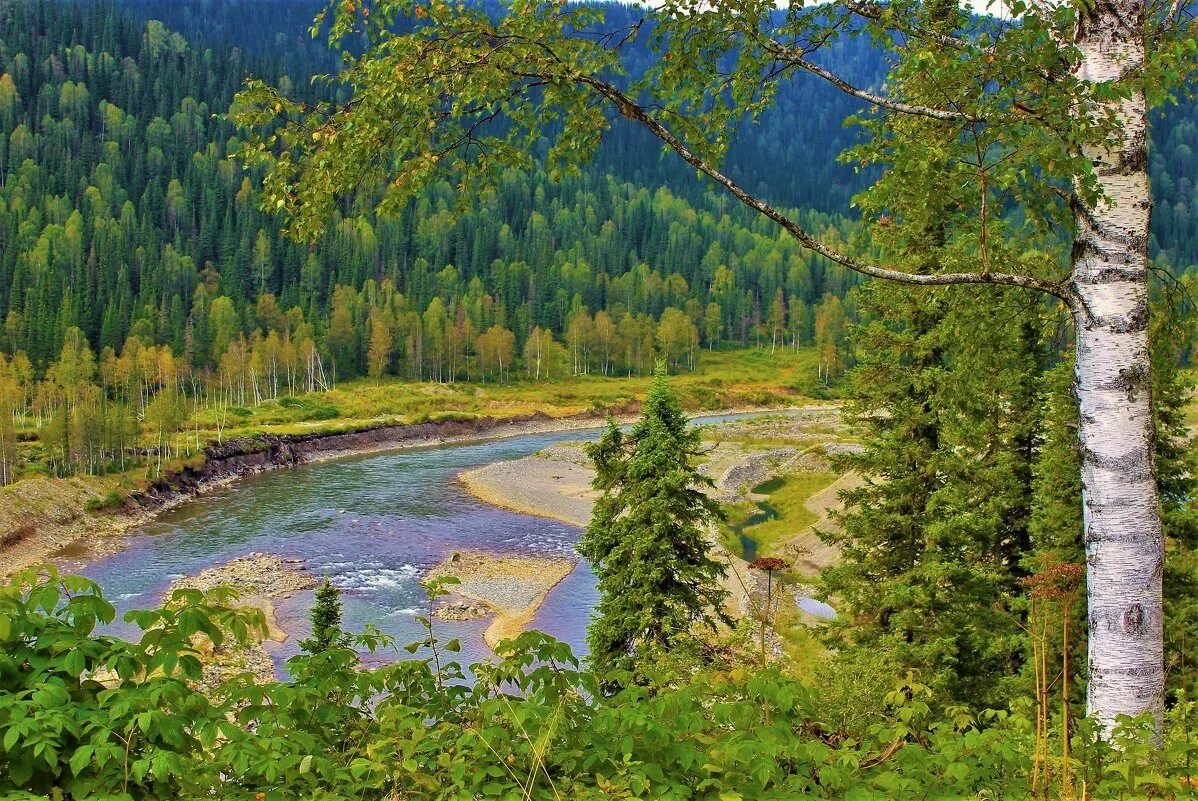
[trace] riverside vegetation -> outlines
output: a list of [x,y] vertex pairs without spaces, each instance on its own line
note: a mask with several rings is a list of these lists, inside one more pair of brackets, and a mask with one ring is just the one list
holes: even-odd
[[[362,431],[359,442],[346,448],[374,448],[372,431],[379,430],[382,448],[412,425],[431,429],[417,441],[440,437],[436,430],[443,425],[450,436],[468,437],[474,425],[487,436],[508,431],[504,423],[519,422],[515,430],[548,430],[598,424],[604,410],[624,415],[635,409],[648,378],[635,376],[569,376],[515,381],[506,384],[465,382],[445,383],[363,379],[347,382],[327,392],[287,396],[225,411],[200,407],[184,429],[161,437],[142,422],[135,438],[132,429],[122,457],[116,441],[98,439],[88,415],[73,416],[68,440],[44,439],[34,413],[27,414],[16,449],[22,469],[18,480],[0,491],[0,564],[10,569],[40,561],[57,549],[76,541],[104,550],[107,535],[123,533],[164,500],[190,493],[187,475],[207,474],[219,482],[225,457],[268,455],[282,437],[310,439]],[[817,379],[816,353],[804,347],[797,353],[726,349],[706,352],[695,370],[678,374],[678,392],[688,411],[773,407],[809,403],[802,389]],[[56,477],[52,464],[60,465],[71,463],[96,469],[72,476]],[[113,455],[113,462],[97,464],[88,460],[101,451]],[[158,451],[159,442],[169,443],[171,456]]]
[[[591,375],[647,375],[658,357],[692,370],[702,349],[728,342],[820,350],[810,383],[843,370],[850,274],[763,230],[753,218],[687,185],[652,190],[603,168],[566,183],[550,181],[544,170],[514,171],[486,204],[455,217],[455,191],[449,182],[399,218],[377,217],[364,208],[344,214],[313,251],[285,238],[276,218],[260,209],[259,174],[225,158],[237,149],[238,132],[226,113],[246,72],[294,87],[329,64],[328,54],[308,48],[280,53],[269,44],[276,21],[236,24],[256,4],[222,0],[213,18],[253,39],[244,49],[222,41],[189,41],[157,20],[145,21],[108,6],[90,10],[67,0],[11,3],[0,18],[0,185],[0,229],[5,230],[0,273],[0,485],[28,475],[125,472],[131,463],[154,476],[201,447],[207,435],[242,428],[264,403],[276,419],[318,421],[341,416],[345,396],[296,398],[358,379],[497,383]],[[177,20],[179,4],[150,2],[143,9]],[[840,226],[832,216],[812,213],[812,224]]]
[[[1038,660],[1035,698],[1008,711],[971,710],[937,701],[931,688],[909,677],[874,699],[857,671],[841,672],[835,660],[821,667],[818,690],[778,664],[736,656],[735,632],[727,639],[700,625],[706,602],[717,600],[716,567],[692,540],[695,570],[686,582],[662,582],[664,540],[649,540],[647,549],[605,536],[604,518],[633,501],[653,510],[663,526],[691,528],[715,512],[697,490],[704,482],[687,464],[698,434],[687,430],[662,374],[626,450],[617,428],[593,448],[603,500],[584,546],[596,563],[604,599],[592,637],[602,646],[626,637],[629,648],[601,649],[589,668],[581,668],[566,646],[533,631],[498,644],[496,660],[470,666],[471,681],[453,659],[458,643],[438,640],[432,616],[420,617],[428,636],[406,648],[432,655],[367,669],[360,654],[391,651],[397,645],[376,629],[351,637],[341,632],[338,594],[327,582],[320,587],[305,653],[287,661],[288,681],[270,681],[243,672],[200,690],[203,652],[267,635],[263,613],[236,606],[229,588],[176,590],[163,608],[126,614],[144,633],[132,642],[96,631],[115,614],[96,584],[46,568],[24,571],[0,588],[0,788],[9,798],[410,798],[645,798],[738,799],[829,798],[884,799],[913,793],[925,798],[1002,797],[1170,798],[1187,796],[1195,784],[1189,765],[1198,752],[1192,702],[1182,698],[1167,714],[1163,743],[1154,743],[1151,718],[1123,721],[1106,733],[1090,719],[1062,719],[1072,729],[1066,739],[1053,738],[1049,693],[1052,673]],[[1032,593],[1041,604],[1028,622],[1042,627],[1038,649],[1049,647],[1051,627],[1067,619],[1069,594],[1046,576]],[[672,608],[644,637],[627,605]],[[429,581],[430,608],[458,582],[451,575]]]
[[[1178,466],[1158,385],[1172,380],[1177,354],[1155,354],[1153,342],[1176,345],[1168,314],[1154,313],[1148,142],[1151,108],[1188,95],[1198,74],[1198,39],[1184,3],[1158,7],[1131,0],[1083,6],[1031,4],[1010,9],[1018,24],[994,27],[951,2],[844,3],[779,11],[771,4],[665,2],[623,29],[609,30],[604,7],[519,4],[500,15],[472,6],[384,0],[366,7],[349,1],[319,18],[348,61],[336,78],[347,100],[314,103],[258,80],[239,94],[236,120],[253,131],[239,155],[264,172],[265,204],[287,215],[290,235],[314,242],[339,204],[368,192],[377,211],[393,214],[449,177],[476,196],[495,190],[508,170],[528,167],[544,142],[544,162],[555,177],[577,175],[618,119],[659,141],[666,151],[805,250],[901,294],[879,306],[882,319],[913,301],[930,300],[932,308],[902,315],[898,344],[917,340],[876,386],[885,392],[915,376],[895,399],[920,402],[872,411],[879,443],[886,443],[884,416],[913,427],[912,441],[936,451],[948,427],[924,418],[941,407],[932,381],[949,351],[921,338],[946,336],[939,303],[967,300],[958,330],[1005,334],[983,395],[997,398],[995,412],[1026,398],[1047,363],[1072,361],[1080,489],[1088,590],[1087,703],[1090,714],[1111,728],[1123,715],[1162,717],[1166,702],[1166,598],[1177,586],[1165,565],[1171,541],[1192,580],[1193,530],[1171,513],[1193,494],[1170,495],[1163,485],[1193,475]],[[848,531],[847,549],[863,568],[840,574],[860,591],[870,587],[875,567],[896,583],[898,610],[874,607],[883,637],[911,643],[938,602],[946,575],[987,595],[1018,577],[1031,532],[1006,502],[1027,505],[1032,469],[993,464],[1009,497],[996,499],[982,520],[955,520],[949,529],[907,539],[902,522],[870,513],[894,508],[886,488],[893,472],[919,483],[899,502],[922,525],[942,500],[962,497],[933,459],[916,461],[871,461],[880,481],[857,496],[868,524]],[[797,74],[817,77],[868,106],[853,119],[866,135],[844,157],[880,171],[854,201],[864,215],[850,244],[770,202],[768,187],[747,186],[723,167],[727,153],[769,155],[734,137],[746,119],[758,120]],[[893,57],[884,84],[859,84],[846,72],[821,65],[825,47],[844,38],[866,41]],[[970,619],[943,615],[949,634],[930,638],[932,659],[975,658],[997,675],[1007,660],[969,632]],[[980,452],[991,457],[1036,449],[1035,414],[996,415],[1002,430]],[[660,55],[646,70],[633,63],[627,45],[645,35]],[[1067,332],[1052,339],[1050,356],[1037,358],[1044,323]],[[964,348],[956,353],[964,371],[983,369]],[[993,321],[1012,322],[1026,313],[1017,337]],[[885,548],[895,542],[914,544],[889,561]]]

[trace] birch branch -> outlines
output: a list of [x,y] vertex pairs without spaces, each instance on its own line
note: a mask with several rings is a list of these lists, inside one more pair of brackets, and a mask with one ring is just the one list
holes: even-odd
[[972,116],[959,111],[903,102],[872,93],[852,85],[836,74],[810,61],[793,49],[771,41],[763,46],[766,50],[785,63],[793,65],[819,77],[848,94],[882,108],[904,114],[927,117],[935,120],[973,122],[978,121]]
[[591,88],[616,106],[622,115],[641,125],[697,170],[722,186],[741,202],[778,224],[806,248],[862,275],[919,286],[939,286],[969,284],[989,284],[1033,289],[1056,297],[1072,308],[1078,308],[1076,295],[1069,286],[1032,276],[992,272],[970,273],[913,274],[858,260],[835,249],[813,235],[788,216],[745,190],[731,178],[691,150],[664,125],[615,86],[592,76],[576,75],[573,79]]

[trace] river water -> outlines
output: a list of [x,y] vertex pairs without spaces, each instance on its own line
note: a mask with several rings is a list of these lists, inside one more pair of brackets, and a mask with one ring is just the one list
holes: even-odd
[[[475,549],[507,553],[572,554],[580,529],[563,523],[497,509],[470,496],[454,480],[458,472],[488,463],[525,457],[555,442],[594,439],[596,430],[527,435],[498,440],[373,454],[273,471],[242,479],[179,507],[139,531],[121,551],[86,564],[78,571],[100,582],[120,611],[156,606],[172,581],[243,554],[261,552],[302,559],[313,575],[327,575],[343,592],[343,627],[355,632],[370,623],[396,638],[400,646],[423,637],[415,615],[428,611],[428,597],[419,583],[422,576],[454,550]],[[566,642],[580,655],[585,653],[585,630],[597,596],[594,576],[584,562],[551,592],[532,625]],[[307,634],[311,591],[276,602],[279,624],[291,635],[284,644],[267,646],[278,663],[297,652],[297,641]],[[461,639],[461,661],[466,665],[490,656],[481,635],[489,621],[437,621],[438,636]],[[695,422],[718,422],[726,417],[699,418]],[[116,634],[133,633],[117,624]]]

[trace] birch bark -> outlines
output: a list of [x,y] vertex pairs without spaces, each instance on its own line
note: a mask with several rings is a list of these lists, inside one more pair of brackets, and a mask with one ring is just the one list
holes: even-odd
[[[1077,204],[1072,276],[1082,308],[1077,310],[1077,383],[1083,463],[1083,514],[1087,559],[1089,614],[1089,713],[1108,729],[1119,715],[1153,714],[1160,726],[1164,689],[1162,579],[1164,546],[1153,459],[1148,327],[1148,227],[1151,208],[1146,155],[1147,116],[1145,95],[1140,91],[1114,104],[1122,123],[1119,140],[1109,148],[1093,148],[1089,154],[1107,200],[1093,207]],[[1110,82],[1140,71],[1145,59],[1143,0],[1099,0],[1078,25],[1079,77],[1091,83]]]

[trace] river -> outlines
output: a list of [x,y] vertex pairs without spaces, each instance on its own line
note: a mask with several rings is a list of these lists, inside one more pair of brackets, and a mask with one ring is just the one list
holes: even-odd
[[[247,553],[261,552],[302,559],[315,576],[327,575],[343,592],[344,628],[355,632],[370,623],[395,638],[400,646],[421,638],[422,630],[414,617],[428,609],[428,598],[419,582],[426,571],[454,550],[471,549],[530,554],[572,554],[580,529],[563,523],[495,508],[468,495],[455,480],[456,473],[488,463],[525,457],[555,442],[594,439],[596,429],[520,436],[489,441],[396,451],[310,464],[244,478],[175,509],[137,532],[119,552],[85,563],[78,571],[99,582],[120,611],[157,605],[173,580]],[[570,644],[579,656],[585,653],[585,629],[597,598],[594,575],[584,563],[550,593],[531,625]],[[291,635],[284,644],[267,646],[278,663],[297,652],[297,641],[307,634],[311,591],[277,602],[279,624]],[[460,638],[464,665],[490,655],[480,636],[488,621],[449,622],[434,621],[440,636]],[[720,422],[733,416],[697,418],[696,422]],[[113,633],[132,633],[120,624]]]

